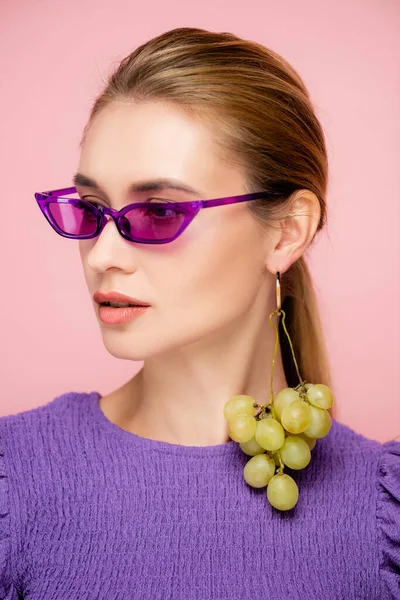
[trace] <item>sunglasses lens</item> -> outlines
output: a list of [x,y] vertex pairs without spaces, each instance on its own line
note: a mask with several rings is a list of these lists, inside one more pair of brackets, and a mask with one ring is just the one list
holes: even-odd
[[51,218],[59,230],[69,235],[79,237],[93,234],[97,230],[98,224],[98,219],[95,210],[90,210],[90,208],[78,201],[74,201],[74,205],[55,201],[49,203],[48,208]]
[[120,225],[121,229],[127,237],[134,238],[138,240],[157,241],[167,240],[175,236],[181,228],[185,218],[185,213],[178,208],[164,207],[160,204],[157,206],[149,204],[148,206],[141,208],[136,208],[129,211],[120,219]]
[[[178,233],[185,219],[185,213],[180,209],[168,206],[150,205],[132,209],[119,218],[120,229],[128,239],[148,241],[159,241],[171,239]],[[60,231],[77,238],[94,234],[97,230],[99,225],[99,217],[95,209],[78,201],[72,203],[50,202],[48,208],[52,220]]]

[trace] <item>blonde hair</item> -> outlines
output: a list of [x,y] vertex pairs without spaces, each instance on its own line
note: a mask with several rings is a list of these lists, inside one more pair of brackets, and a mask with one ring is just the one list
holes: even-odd
[[[160,101],[170,103],[190,116],[202,120],[219,133],[216,143],[221,157],[243,168],[246,174],[246,191],[268,191],[271,197],[249,202],[247,207],[257,220],[267,225],[288,215],[293,198],[299,190],[310,190],[319,199],[320,217],[316,233],[322,229],[326,221],[326,200],[328,173],[327,152],[322,128],[317,118],[305,84],[292,66],[276,52],[256,42],[242,39],[231,33],[217,33],[198,28],[182,27],[165,32],[144,43],[123,59],[105,84],[105,88],[95,101],[82,137],[81,146],[91,122],[102,109],[111,103],[120,102]],[[304,381],[332,386],[330,370],[314,287],[304,254],[281,277],[282,308],[286,314],[285,324],[291,337],[300,373]],[[289,387],[296,387],[299,382],[288,342],[280,320],[279,335],[284,371]]]

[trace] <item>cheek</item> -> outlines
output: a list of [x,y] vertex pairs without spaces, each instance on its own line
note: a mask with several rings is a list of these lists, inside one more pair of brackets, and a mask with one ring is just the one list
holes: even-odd
[[79,240],[78,242],[79,248],[79,252],[83,271],[87,282],[93,272],[89,269],[88,264],[88,255],[93,245],[91,240]]
[[83,262],[86,256],[89,251],[89,245],[87,242],[91,241],[89,240],[80,240],[78,241],[79,251],[80,257]]
[[212,231],[210,235],[198,237],[195,242],[182,245],[179,251],[165,258],[161,269],[155,267],[150,279],[155,282],[154,290],[164,291],[159,299],[159,312],[165,322],[180,328],[197,326],[203,328],[207,322],[211,328],[233,319],[248,310],[252,303],[261,283],[264,267],[261,255],[260,243],[252,227],[240,227],[236,226]]
[[93,238],[95,239],[78,240],[79,250],[80,257],[84,267],[89,268],[87,267],[88,263],[88,259],[89,255],[96,243],[99,238]]

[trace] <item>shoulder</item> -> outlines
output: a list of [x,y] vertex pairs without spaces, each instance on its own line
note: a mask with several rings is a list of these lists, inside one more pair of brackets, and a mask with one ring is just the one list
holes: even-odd
[[376,513],[378,530],[380,553],[380,572],[389,598],[400,598],[400,441],[390,440],[381,446],[380,450],[377,477],[377,509]]
[[347,425],[332,418],[332,428],[326,437],[317,440],[316,448],[311,451],[316,459],[319,467],[323,469],[325,476],[335,478],[339,484],[341,480],[350,489],[352,481],[356,489],[361,485],[365,485],[366,481],[370,482],[372,490],[374,485],[373,481],[382,449],[382,445],[379,441],[368,438]]
[[0,417],[0,424],[6,423],[6,427],[9,424],[13,424],[17,425],[29,422],[38,422],[49,417],[62,413],[66,413],[72,409],[83,400],[92,394],[92,393],[69,391],[55,397],[46,403],[26,410],[13,413]]
[[39,445],[42,440],[37,436],[46,431],[49,433],[57,428],[61,426],[65,430],[67,425],[76,418],[78,418],[78,414],[86,409],[88,404],[87,401],[92,394],[81,392],[67,392],[56,397],[47,403],[24,411],[0,417],[0,438],[16,449],[22,442],[26,447],[26,444],[32,441]]
[[6,467],[4,446],[0,437],[0,598],[7,598],[12,584],[11,559],[12,552],[11,543],[10,505],[8,471]]
[[329,433],[323,440],[327,440],[328,444],[337,446],[340,452],[346,452],[358,454],[367,451],[377,454],[382,445],[379,441],[368,438],[345,424],[340,422],[333,418],[331,431]]
[[341,461],[344,454],[343,465],[351,474],[356,486],[356,495],[362,503],[364,493],[371,494],[374,499],[377,551],[380,579],[385,594],[384,598],[400,598],[400,435],[384,443],[369,439],[343,424],[333,419],[331,431],[326,438],[319,440],[321,444],[321,450],[324,454],[323,460],[328,460],[329,456]]
[[75,446],[78,440],[85,438],[87,425],[91,422],[85,416],[89,410],[92,394],[80,392],[68,392],[56,397],[46,404],[0,418],[0,444],[3,450],[5,468],[13,470],[13,479],[17,485],[32,483],[37,484],[39,472],[44,478],[46,470],[50,474],[50,460],[57,467],[64,459],[69,450]]
[[57,455],[56,449],[65,442],[65,435],[73,434],[75,424],[80,421],[79,414],[85,410],[90,393],[69,392],[56,397],[46,404],[21,412],[0,417],[0,598],[11,598],[12,590],[17,590],[18,553],[23,541],[23,532],[26,528],[23,522],[29,512],[26,507],[33,506],[29,494],[36,496],[39,487],[46,487],[44,481],[49,473],[49,454]]

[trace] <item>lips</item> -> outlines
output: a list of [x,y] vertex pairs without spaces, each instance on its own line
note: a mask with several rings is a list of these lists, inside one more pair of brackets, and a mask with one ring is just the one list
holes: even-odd
[[96,303],[101,304],[105,302],[114,302],[128,304],[136,306],[150,306],[150,304],[141,300],[137,299],[115,291],[105,292],[98,290],[94,293],[93,298]]

